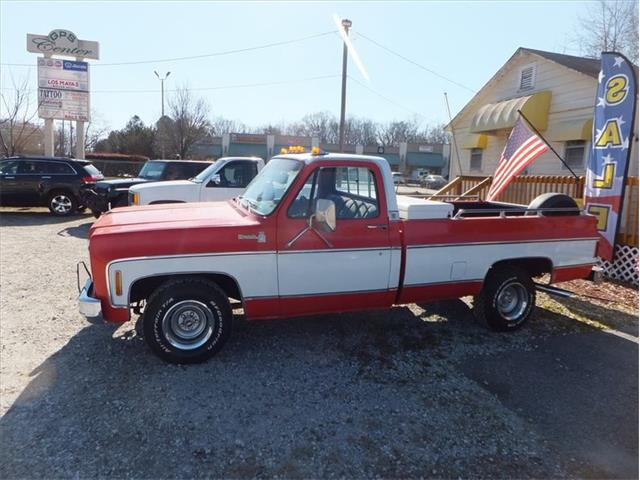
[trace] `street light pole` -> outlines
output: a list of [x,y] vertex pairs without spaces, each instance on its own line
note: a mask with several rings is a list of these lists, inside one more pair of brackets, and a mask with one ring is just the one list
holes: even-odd
[[[347,43],[343,41],[342,77],[341,107],[339,131],[339,144],[340,152],[343,152],[344,148],[345,113],[346,109],[346,94],[347,66],[348,52]],[[347,19],[343,19],[341,24],[346,34],[348,37],[349,29],[352,25],[351,21]]]
[[[160,126],[162,125],[164,117],[164,82],[171,72],[169,70],[162,78],[158,73],[158,72],[154,70],[154,73],[161,83],[161,111]],[[163,159],[165,156],[164,139],[161,134],[161,155]]]

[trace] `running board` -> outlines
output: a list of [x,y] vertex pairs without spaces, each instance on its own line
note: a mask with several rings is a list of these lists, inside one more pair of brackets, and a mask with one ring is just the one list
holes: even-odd
[[537,290],[548,294],[562,297],[567,298],[572,298],[578,296],[579,294],[566,290],[548,285],[544,285],[533,282]]

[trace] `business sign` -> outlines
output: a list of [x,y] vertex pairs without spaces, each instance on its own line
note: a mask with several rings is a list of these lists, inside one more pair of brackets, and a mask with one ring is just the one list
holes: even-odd
[[27,34],[27,51],[35,53],[41,53],[47,55],[67,56],[71,57],[91,59],[99,59],[99,43],[94,41],[81,40],[76,37],[74,33],[67,30],[57,29],[52,31],[47,35]]
[[637,85],[633,66],[624,56],[614,52],[603,52],[601,59],[601,68],[594,112],[592,147],[587,170],[585,192],[585,210],[597,218],[597,229],[601,236],[598,255],[605,260],[613,260],[615,242],[620,220],[626,180],[629,164],[630,149],[636,109]]
[[38,114],[40,118],[85,121],[89,121],[90,117],[89,80],[89,63],[50,58],[38,58]]
[[245,134],[231,133],[230,138],[231,143],[256,144],[266,144],[266,135],[262,134]]

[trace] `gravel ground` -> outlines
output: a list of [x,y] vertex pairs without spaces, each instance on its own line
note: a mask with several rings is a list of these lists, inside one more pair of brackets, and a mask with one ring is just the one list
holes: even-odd
[[[86,235],[93,217],[54,219],[44,211],[3,210],[0,234],[0,381],[0,478],[114,477],[123,478],[248,477],[435,477],[439,478],[536,477],[638,477],[638,312],[634,306],[571,300],[556,301],[540,294],[536,315],[526,328],[511,334],[494,334],[473,322],[468,300],[399,307],[384,312],[349,314],[248,324],[238,310],[235,334],[220,354],[206,364],[184,367],[164,364],[150,353],[130,323],[118,327],[88,322],[77,313],[75,263],[88,258]],[[604,331],[612,328],[626,332],[626,337]]]

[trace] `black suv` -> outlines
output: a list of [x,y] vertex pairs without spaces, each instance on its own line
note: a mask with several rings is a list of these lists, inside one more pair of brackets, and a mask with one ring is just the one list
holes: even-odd
[[80,190],[83,186],[95,184],[95,182],[104,178],[101,172],[88,161],[73,159],[64,157],[26,156],[7,157],[0,161],[0,206],[46,206],[54,215],[61,216],[69,215],[83,209],[84,205],[80,199]]
[[83,202],[93,213],[96,217],[112,208],[128,205],[128,191],[131,186],[147,182],[190,179],[195,176],[213,163],[209,161],[171,160],[149,160],[143,165],[136,178],[120,178],[101,181],[93,185],[82,189],[82,196]]

